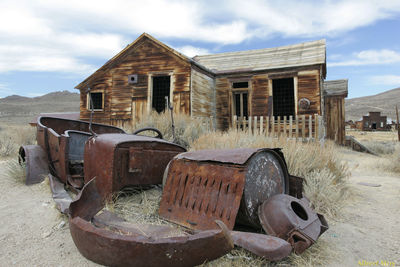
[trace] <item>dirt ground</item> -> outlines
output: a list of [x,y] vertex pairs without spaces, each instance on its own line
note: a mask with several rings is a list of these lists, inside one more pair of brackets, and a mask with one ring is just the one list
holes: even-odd
[[[376,168],[379,158],[373,156],[344,149],[340,152],[351,169],[350,185],[352,192],[352,196],[342,211],[342,217],[337,221],[330,221],[330,229],[321,237],[330,247],[331,256],[330,266],[400,266],[400,176],[384,172]],[[69,232],[67,219],[61,216],[54,206],[47,184],[28,186],[15,182],[4,174],[4,162],[0,162],[0,266],[98,266],[80,255],[73,242]],[[361,182],[380,184],[379,188],[357,184]]]

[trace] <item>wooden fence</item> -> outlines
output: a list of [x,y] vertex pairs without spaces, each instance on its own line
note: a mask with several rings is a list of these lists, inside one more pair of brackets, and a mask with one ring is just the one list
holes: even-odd
[[323,127],[322,116],[316,115],[300,115],[295,118],[292,116],[275,117],[251,116],[247,118],[241,117],[233,116],[232,121],[232,126],[234,129],[246,131],[250,134],[260,134],[273,137],[277,137],[284,136],[288,138],[292,138],[304,140],[320,140],[324,134],[323,132],[324,128]]

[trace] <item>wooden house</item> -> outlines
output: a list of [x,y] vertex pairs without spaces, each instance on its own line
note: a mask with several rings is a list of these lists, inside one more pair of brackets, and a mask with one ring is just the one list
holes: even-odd
[[232,119],[235,115],[239,117],[257,116],[294,117],[301,115],[325,115],[322,90],[326,73],[326,41],[321,40],[281,47],[235,52],[221,53],[190,58],[165,45],[148,34],[144,33],[76,87],[81,93],[80,118],[87,121],[90,116],[90,102],[88,97],[89,89],[92,96],[94,109],[93,121],[120,126],[140,119],[144,114],[153,110],[160,112],[166,109],[165,97],[169,98],[175,112],[180,112],[196,117],[212,117],[216,128],[223,130],[232,125]]
[[361,124],[362,126],[362,130],[365,131],[371,131],[375,130],[384,131],[389,130],[391,129],[390,125],[388,128],[387,123],[387,116],[381,116],[381,112],[369,112],[369,115],[363,116]]
[[348,95],[348,79],[337,80],[325,81],[323,84],[323,89],[325,112],[324,117],[326,128],[326,134],[328,139],[335,140],[336,143],[344,145],[345,143],[345,108],[344,103],[345,99]]

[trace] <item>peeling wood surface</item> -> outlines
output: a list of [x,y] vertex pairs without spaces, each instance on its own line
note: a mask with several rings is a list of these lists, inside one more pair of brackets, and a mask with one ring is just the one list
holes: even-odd
[[207,75],[193,68],[192,71],[192,117],[207,117],[211,116],[215,117],[215,105],[214,78]]
[[[149,86],[149,76],[171,75],[173,104],[175,111],[190,114],[190,77],[191,67],[190,63],[177,56],[148,38],[142,38],[123,58],[120,62],[107,71],[105,75],[96,80],[90,85],[93,91],[95,88],[95,84],[102,84],[102,89],[104,93],[104,111],[95,111],[93,117],[95,122],[101,122],[116,125],[123,126],[127,123],[138,120],[147,111],[149,98],[149,94],[152,90]],[[86,106],[86,97],[85,90],[81,89],[81,119],[89,120],[90,116],[90,112]],[[129,83],[128,78],[130,74],[138,74],[138,79],[137,83]]]
[[325,97],[325,116],[327,131],[327,138],[333,140],[338,144],[345,145],[345,117],[344,96],[332,96],[330,97]]
[[[306,110],[298,109],[298,115],[306,115],[321,114],[321,104],[320,83],[319,74],[316,75],[310,75],[298,76],[298,100],[303,98],[307,98],[310,102],[310,107]],[[295,104],[298,105],[298,103]]]

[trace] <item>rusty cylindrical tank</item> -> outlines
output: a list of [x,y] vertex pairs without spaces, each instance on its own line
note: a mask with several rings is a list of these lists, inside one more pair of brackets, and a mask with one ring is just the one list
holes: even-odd
[[289,176],[283,155],[279,149],[263,149],[241,148],[240,149],[218,150],[204,150],[179,154],[169,163],[164,176],[165,183],[159,214],[166,219],[193,229],[208,229],[217,228],[215,220],[222,220],[229,229],[233,229],[235,222],[256,228],[262,229],[258,218],[257,209],[264,201],[277,194],[286,194],[289,190]]

